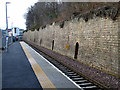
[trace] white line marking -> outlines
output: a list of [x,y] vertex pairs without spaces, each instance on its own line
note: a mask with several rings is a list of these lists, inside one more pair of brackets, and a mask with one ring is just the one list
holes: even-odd
[[27,44],[28,43],[22,42],[29,46],[32,50],[42,58],[48,63],[52,66],[59,72],[69,80],[75,85],[82,90],[84,90],[82,88],[71,79],[61,71],[51,63],[42,56],[32,48]]

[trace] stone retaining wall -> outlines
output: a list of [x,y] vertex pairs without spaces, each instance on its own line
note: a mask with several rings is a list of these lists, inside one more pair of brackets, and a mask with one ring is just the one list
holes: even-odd
[[[38,32],[37,30],[33,31],[29,30],[29,31],[24,33],[24,39],[35,43],[38,45],[44,46],[45,48],[52,49],[53,46],[53,50],[61,54],[65,55],[69,57],[74,58],[75,52],[75,48],[77,41],[79,45],[78,50],[78,55],[76,60],[78,60],[81,62],[90,66],[106,72],[113,75],[118,76],[118,66],[119,68],[118,60],[119,56],[118,49],[118,45],[119,37],[118,33],[120,29],[120,25],[119,27],[120,21],[120,17],[117,17],[117,19],[113,21],[113,20],[109,18],[96,17],[92,19],[91,19],[86,22],[81,18],[79,21],[78,18],[75,18],[69,21],[65,21],[64,24],[63,28],[60,28],[60,27],[59,23],[54,24],[54,23],[51,25],[47,25],[45,29],[40,28]],[[53,42],[54,39],[54,44]]]

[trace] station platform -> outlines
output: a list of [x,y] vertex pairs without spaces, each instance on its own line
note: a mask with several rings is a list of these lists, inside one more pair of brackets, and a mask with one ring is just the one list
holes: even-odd
[[48,61],[42,56],[33,49],[27,44],[25,42],[21,41],[22,42],[16,42],[9,46],[8,51],[9,52],[3,52],[2,55],[2,88],[37,88],[41,89],[50,88],[54,88],[59,89],[63,88],[76,89],[82,89],[78,86],[63,73],[52,64]]

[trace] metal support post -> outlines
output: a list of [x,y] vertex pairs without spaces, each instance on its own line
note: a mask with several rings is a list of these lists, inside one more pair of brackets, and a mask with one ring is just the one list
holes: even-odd
[[5,6],[6,4],[6,53],[8,50],[8,38],[9,40],[8,31],[8,24],[7,11],[7,4],[10,4],[10,2],[6,2]]

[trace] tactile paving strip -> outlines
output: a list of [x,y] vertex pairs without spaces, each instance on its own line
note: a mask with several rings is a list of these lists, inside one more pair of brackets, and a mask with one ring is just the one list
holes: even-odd
[[43,88],[56,88],[47,76],[43,71],[40,66],[39,66],[35,60],[30,54],[26,48],[24,46],[22,42],[20,42],[21,45],[30,63],[36,75],[38,80],[42,87]]

